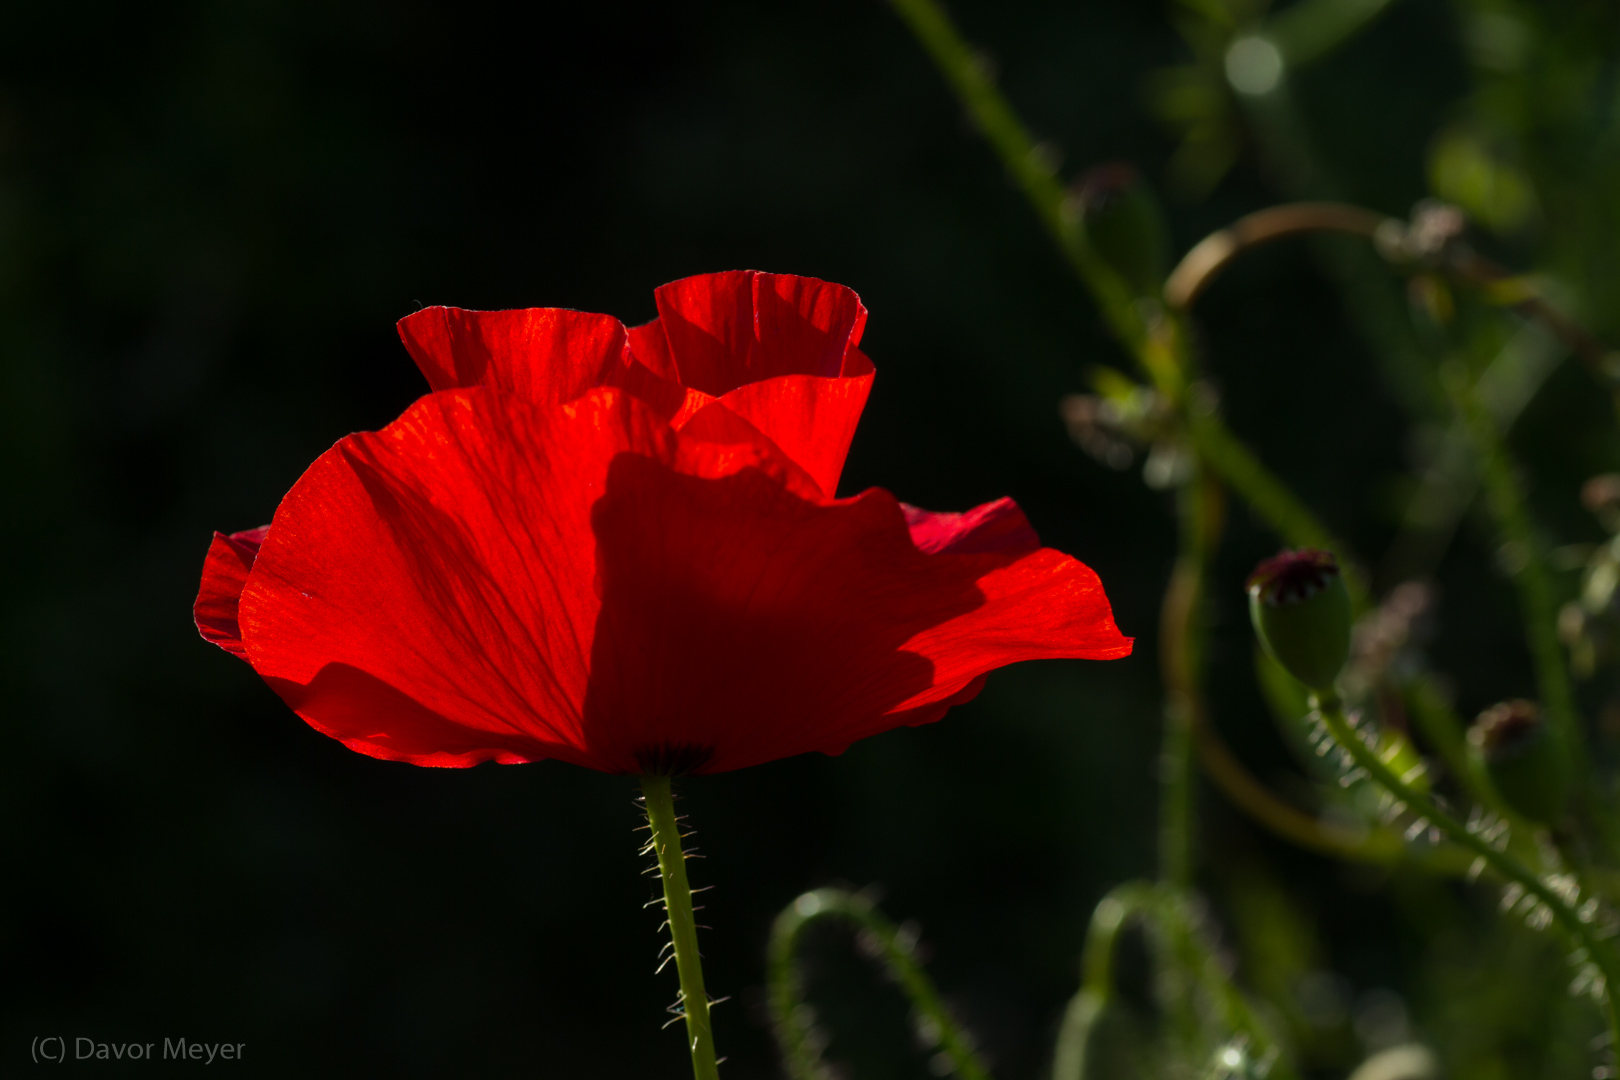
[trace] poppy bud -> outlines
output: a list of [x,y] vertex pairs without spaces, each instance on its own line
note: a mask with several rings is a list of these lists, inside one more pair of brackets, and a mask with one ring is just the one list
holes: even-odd
[[1282,552],[1260,564],[1247,581],[1251,618],[1264,649],[1291,675],[1312,690],[1329,694],[1348,657],[1351,634],[1351,603],[1333,554],[1312,549]]
[[1551,730],[1535,702],[1516,700],[1495,705],[1482,713],[1468,732],[1469,749],[1507,805],[1528,819],[1544,824],[1554,823],[1564,815],[1569,802],[1571,782],[1570,763],[1562,743]]
[[1072,190],[1068,209],[1082,222],[1090,246],[1119,275],[1137,296],[1159,298],[1168,270],[1170,249],[1168,234],[1161,207],[1131,164],[1118,162],[1092,168],[1080,176]]

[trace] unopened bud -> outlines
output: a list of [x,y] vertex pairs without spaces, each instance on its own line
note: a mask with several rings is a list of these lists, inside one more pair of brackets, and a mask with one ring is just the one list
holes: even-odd
[[1170,247],[1166,224],[1159,204],[1134,167],[1127,163],[1118,162],[1097,166],[1082,174],[1072,189],[1069,206],[1083,224],[1087,240],[1098,256],[1119,274],[1136,296],[1160,298],[1168,270]]
[[1470,750],[1508,806],[1528,819],[1544,824],[1553,824],[1563,817],[1568,807],[1572,777],[1569,759],[1565,749],[1535,703],[1522,699],[1498,704],[1482,712],[1467,734]]
[[1351,602],[1333,554],[1308,548],[1281,553],[1261,563],[1247,581],[1251,618],[1263,647],[1293,677],[1315,692],[1330,693],[1348,657],[1351,638]]

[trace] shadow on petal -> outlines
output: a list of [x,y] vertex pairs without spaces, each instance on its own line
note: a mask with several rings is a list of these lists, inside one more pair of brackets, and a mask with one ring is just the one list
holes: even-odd
[[[714,747],[714,754],[698,771],[724,771],[815,750],[838,752],[856,738],[944,714],[927,700],[936,683],[932,660],[904,647],[918,632],[972,612],[986,601],[975,580],[986,569],[1012,562],[1014,557],[933,558],[915,548],[897,503],[881,490],[831,505],[803,499],[754,468],[712,478],[685,474],[644,456],[624,454],[611,463],[604,495],[592,511],[602,605],[594,635],[583,727],[591,756],[636,770],[638,756],[666,743]],[[936,688],[941,699],[960,693],[961,683]]]
[[564,745],[545,745],[530,733],[482,731],[445,717],[376,676],[345,663],[327,663],[307,685],[283,678],[267,677],[265,681],[307,723],[355,751],[384,760],[402,761],[421,766],[467,767],[487,761],[509,764],[531,762],[553,757],[579,762],[579,756]]

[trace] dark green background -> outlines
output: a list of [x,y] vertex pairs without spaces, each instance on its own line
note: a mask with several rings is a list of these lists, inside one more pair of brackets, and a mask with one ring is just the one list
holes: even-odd
[[[1098,569],[1137,654],[1115,664],[1051,663],[1005,671],[940,725],[873,738],[838,759],[810,757],[680,784],[706,856],[708,972],[728,1077],[777,1075],[759,998],[768,921],[803,888],[881,882],[887,912],[922,924],[933,971],[1007,1080],[1041,1073],[1092,905],[1107,886],[1152,871],[1158,709],[1154,631],[1174,537],[1167,497],[1089,460],[1067,441],[1055,405],[1096,362],[1125,363],[1038,224],[891,10],[878,2],[525,5],[235,0],[231,2],[7,4],[0,39],[0,540],[4,738],[0,807],[9,882],[0,901],[0,1061],[24,1069],[33,1037],[247,1042],[233,1075],[677,1077],[686,1069],[677,1032],[658,1032],[676,982],[652,975],[660,942],[637,847],[633,781],[552,763],[439,772],[361,758],[306,727],[241,663],[199,640],[189,613],[210,531],[259,526],[310,460],[348,431],[381,427],[425,389],[392,326],[419,305],[565,306],[647,320],[656,284],[696,272],[747,267],[821,276],[856,288],[872,313],[864,346],[880,374],[844,478],[848,493],[876,483],[928,508],[957,509],[1010,493],[1047,540]],[[1404,465],[1401,415],[1305,247],[1286,245],[1239,266],[1201,305],[1201,335],[1234,427],[1336,527],[1372,551],[1390,536],[1392,479]],[[1125,157],[1158,183],[1173,144],[1141,105],[1145,73],[1188,56],[1166,5],[1132,1],[964,3],[955,6],[966,33],[992,51],[1012,99],[1073,167]],[[1407,0],[1301,85],[1302,103],[1357,200],[1399,214],[1423,193],[1426,140],[1467,89],[1452,9],[1438,0]],[[1280,847],[1205,793],[1204,876],[1218,911],[1254,877],[1289,896],[1353,1001],[1381,987],[1408,994],[1414,970],[1491,902],[1445,890],[1436,920],[1396,923],[1401,888]],[[1237,507],[1216,585],[1214,677],[1221,726],[1258,773],[1272,777],[1287,761],[1251,686],[1240,579],[1275,543]],[[1471,710],[1527,686],[1527,670],[1511,622],[1512,600],[1465,529],[1445,657]],[[854,1004],[824,1010],[857,1077],[926,1076],[899,1003],[828,934],[819,971]],[[1248,150],[1209,199],[1171,204],[1177,249],[1282,190]],[[1561,503],[1610,446],[1567,439],[1551,449]],[[1553,402],[1590,397],[1578,372],[1561,373]],[[1555,430],[1564,406],[1540,404],[1528,423]]]

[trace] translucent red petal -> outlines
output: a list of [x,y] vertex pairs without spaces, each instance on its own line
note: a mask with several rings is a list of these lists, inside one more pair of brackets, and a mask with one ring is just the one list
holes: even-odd
[[216,532],[205,560],[199,593],[194,605],[194,622],[205,639],[246,660],[238,619],[239,600],[259,549],[268,530],[266,526],[229,535]]
[[673,431],[652,408],[626,394],[599,390],[565,406],[541,406],[481,390],[455,390],[426,397],[382,433],[349,437],[315,463],[283,501],[240,597],[240,634],[252,663],[308,722],[361,752],[433,766],[560,758],[612,772],[636,772],[648,752],[675,745],[707,748],[702,771],[731,769],[812,750],[837,752],[854,740],[903,724],[927,722],[976,692],[986,671],[1017,660],[1056,656],[1116,657],[1128,652],[1094,573],[1059,552],[1028,547],[1006,507],[933,523],[933,535],[1002,537],[973,551],[915,541],[917,525],[885,491],[832,502],[771,444],[743,427],[708,439]]

